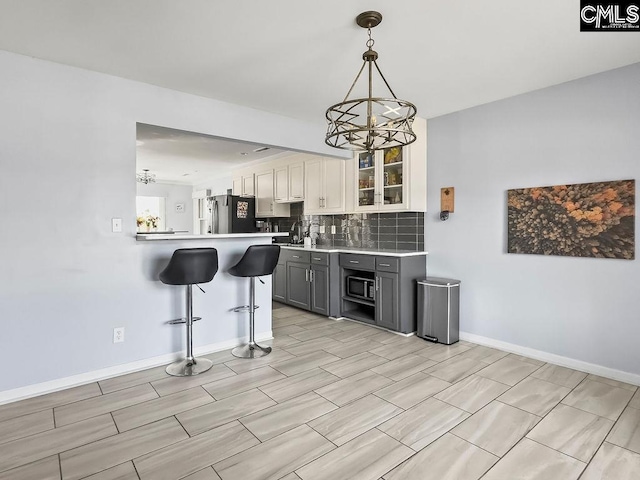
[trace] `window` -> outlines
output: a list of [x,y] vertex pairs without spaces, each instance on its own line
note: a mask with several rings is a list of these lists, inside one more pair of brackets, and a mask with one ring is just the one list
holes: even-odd
[[165,224],[166,218],[165,197],[140,196],[136,196],[136,211],[138,230],[142,232],[147,231],[163,231],[166,229]]

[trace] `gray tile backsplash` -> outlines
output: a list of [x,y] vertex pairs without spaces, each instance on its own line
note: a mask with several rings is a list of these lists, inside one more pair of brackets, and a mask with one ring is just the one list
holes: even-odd
[[[356,247],[378,249],[397,249],[419,251],[424,251],[424,213],[418,212],[329,215],[303,215],[303,203],[292,203],[289,218],[272,219],[272,223],[278,226],[279,231],[290,231],[295,221],[301,222],[303,231],[309,231],[311,236],[316,239],[317,245],[341,247]],[[331,234],[331,225],[336,225],[336,234]],[[320,233],[320,226],[324,226],[325,233]]]

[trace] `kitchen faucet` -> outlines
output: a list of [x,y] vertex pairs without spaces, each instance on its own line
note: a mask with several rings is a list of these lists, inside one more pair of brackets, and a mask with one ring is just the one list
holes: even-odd
[[[303,242],[302,233],[302,222],[298,220],[297,220],[292,224],[291,231],[293,234],[292,237],[292,243],[301,243]],[[297,233],[293,233],[294,232],[298,232]]]

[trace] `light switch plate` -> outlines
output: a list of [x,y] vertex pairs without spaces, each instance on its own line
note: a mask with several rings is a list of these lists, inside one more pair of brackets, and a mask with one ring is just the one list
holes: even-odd
[[122,219],[120,218],[112,218],[112,232],[114,233],[118,233],[122,232]]

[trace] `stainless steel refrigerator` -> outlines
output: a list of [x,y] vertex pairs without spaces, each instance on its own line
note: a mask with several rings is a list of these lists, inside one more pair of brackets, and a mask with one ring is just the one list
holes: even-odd
[[202,233],[215,233],[219,234],[238,233],[249,233],[257,231],[255,215],[255,197],[243,197],[232,195],[219,195],[206,198],[207,218],[207,223],[205,229]]

